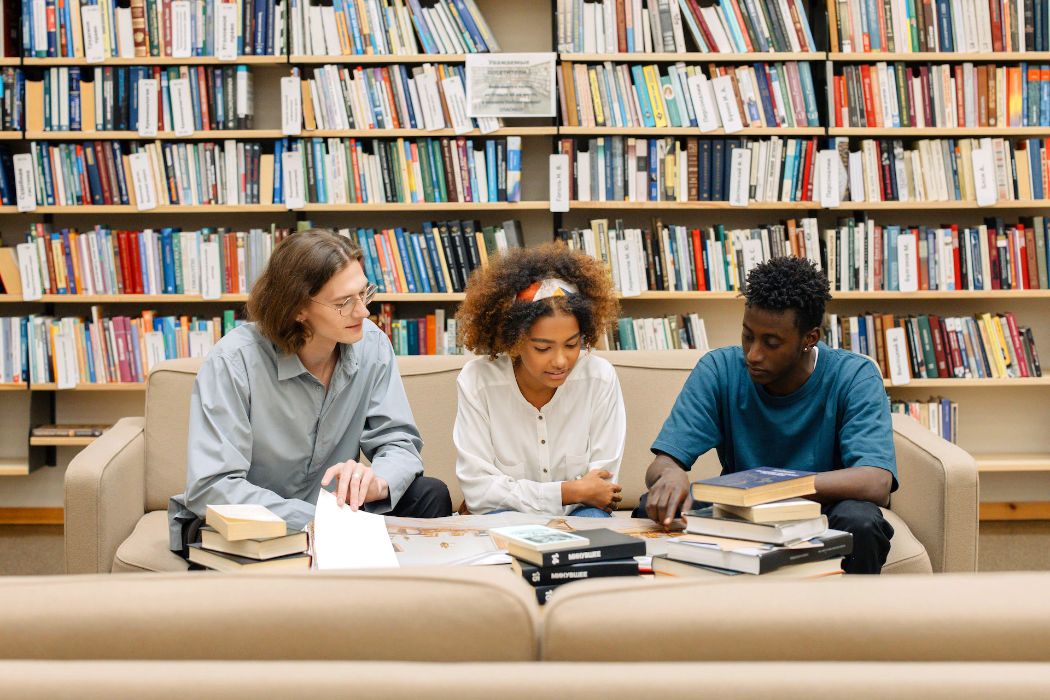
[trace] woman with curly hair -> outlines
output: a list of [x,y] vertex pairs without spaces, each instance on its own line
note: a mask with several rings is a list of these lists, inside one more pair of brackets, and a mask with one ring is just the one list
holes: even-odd
[[458,379],[458,409],[453,438],[458,451],[457,475],[471,514],[510,510],[529,513],[607,517],[621,499],[617,478],[624,447],[626,423],[622,395],[615,370],[609,362],[589,352],[618,314],[618,304],[608,274],[600,262],[587,255],[553,243],[534,248],[512,249],[472,276],[457,317],[464,347],[481,356],[465,365]]

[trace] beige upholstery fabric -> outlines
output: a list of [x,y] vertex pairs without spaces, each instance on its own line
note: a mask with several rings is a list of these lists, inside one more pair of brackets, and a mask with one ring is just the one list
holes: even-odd
[[917,538],[925,545],[935,572],[975,571],[977,566],[977,538],[979,503],[978,476],[976,463],[973,457],[960,448],[936,436],[913,419],[902,415],[893,415],[893,421],[900,487],[891,497],[891,509],[907,522]]
[[606,664],[546,663],[542,665],[516,663],[460,664],[343,661],[221,662],[194,661],[182,662],[124,661],[98,662],[0,661],[0,696],[32,700],[75,697],[81,700],[110,700],[121,696],[179,700],[191,697],[212,697],[227,700],[256,700],[260,698],[381,697],[387,700],[417,700],[424,697],[469,700],[599,697],[608,700],[634,700],[641,697],[657,697],[667,700],[694,700],[699,696],[745,700],[838,700],[846,696],[853,700],[983,700],[990,697],[1005,700],[1045,697],[1050,691],[1050,663],[718,663],[641,663],[613,668]]
[[922,544],[914,535],[908,526],[899,515],[890,510],[884,508],[880,510],[885,518],[894,529],[894,535],[891,541],[891,547],[882,571],[886,574],[911,574],[932,573],[933,569],[928,555]]
[[537,611],[533,592],[523,580],[502,569],[431,569],[359,571],[345,574],[250,574],[228,575],[214,573],[44,577],[19,577],[0,580],[0,658],[15,659],[325,660],[524,661],[537,658]]
[[[606,583],[602,581],[570,583],[547,605],[541,646],[544,659],[558,661],[775,661],[1050,661],[1050,598],[1046,594],[1048,576],[1044,573],[989,573],[930,576],[845,577],[823,581],[789,581],[756,577],[753,582],[706,583],[686,580]],[[626,635],[620,643],[599,643],[594,624],[604,620]]]
[[112,563],[112,573],[167,572],[186,571],[189,567],[187,561],[170,551],[167,510],[157,510],[145,514],[136,525],[132,533],[118,548]]
[[198,357],[161,362],[149,375],[146,399],[145,457],[146,461],[145,502],[147,511],[167,509],[169,497],[185,491],[186,479],[187,431],[190,398],[197,371],[203,361]]
[[64,487],[64,530],[66,569],[69,573],[105,572],[110,569],[116,549],[128,535],[144,512],[143,494],[144,484],[144,457],[143,418],[124,418],[77,454],[67,468]]

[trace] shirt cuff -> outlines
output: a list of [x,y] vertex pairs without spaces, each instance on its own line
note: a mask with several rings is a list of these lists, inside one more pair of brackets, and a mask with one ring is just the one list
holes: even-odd
[[545,512],[553,515],[564,512],[564,507],[562,501],[562,495],[561,482],[548,482],[540,485],[540,492]]
[[685,471],[689,471],[696,460],[696,456],[691,458],[674,444],[664,441],[656,440],[651,447],[652,453],[665,453],[679,463]]

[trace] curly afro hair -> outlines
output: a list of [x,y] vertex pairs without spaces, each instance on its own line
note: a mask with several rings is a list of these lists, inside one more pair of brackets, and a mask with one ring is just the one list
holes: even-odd
[[751,270],[747,277],[746,289],[744,295],[747,306],[775,312],[794,310],[798,329],[803,334],[822,324],[826,304],[831,298],[827,277],[812,261],[796,257],[778,257],[760,264]]
[[[594,347],[609,325],[618,316],[619,305],[610,276],[601,262],[580,251],[570,251],[564,244],[556,242],[536,247],[512,249],[495,258],[486,267],[475,270],[469,281],[465,299],[456,315],[461,341],[466,348],[478,355],[487,355],[494,359],[500,354],[513,351],[538,319],[558,312],[575,315],[586,346]],[[528,302],[517,300],[517,294],[532,284],[549,278],[559,278],[576,286],[579,293]]]

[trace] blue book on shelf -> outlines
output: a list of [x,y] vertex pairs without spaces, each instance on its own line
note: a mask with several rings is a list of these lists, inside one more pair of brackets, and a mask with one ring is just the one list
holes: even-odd
[[421,291],[425,293],[430,293],[434,291],[430,283],[430,278],[428,274],[428,262],[421,245],[422,234],[414,233],[408,233],[407,235],[410,242],[417,274],[421,287]]
[[269,4],[266,0],[254,0],[254,21],[253,54],[258,54],[263,53],[266,43],[266,36],[267,28],[266,24],[267,14],[266,5]]
[[275,141],[274,152],[274,168],[273,191],[273,203],[284,203],[283,190],[283,154],[286,149],[287,138],[283,138]]
[[372,234],[370,229],[358,228],[356,232],[359,245],[362,252],[364,271],[370,282],[377,284],[377,286],[382,287],[381,275],[377,277],[376,270],[376,261],[373,254],[368,245],[367,240]]
[[648,170],[649,194],[648,201],[659,201],[659,192],[658,169],[662,166],[658,161],[657,153],[658,149],[657,144],[657,139],[652,138],[642,141],[648,145]]
[[[409,99],[405,101],[405,105],[408,118],[408,126],[413,129],[418,128],[422,128],[423,124],[419,123],[416,116],[413,105],[413,100]],[[393,68],[397,70],[401,80],[406,89],[406,94],[408,91],[407,87],[410,83],[411,77],[405,64],[398,64]]]
[[69,126],[70,130],[81,131],[81,114],[80,67],[69,67]]
[[1050,65],[1043,64],[1041,74],[1043,78],[1040,82],[1040,99],[1039,120],[1038,125],[1043,127],[1050,126],[1050,80],[1047,79],[1047,71],[1050,71]]
[[469,10],[463,0],[453,0],[454,5],[456,12],[475,46],[478,47],[478,52],[483,52],[493,50],[487,44],[482,33],[476,23],[475,18]]
[[377,236],[382,234],[376,233],[374,229],[367,229],[367,242],[371,256],[373,260],[376,277],[374,281],[380,287],[380,291],[387,292],[393,292],[394,290],[386,285],[383,269],[380,260],[378,249],[381,244],[376,242]]
[[937,13],[939,22],[938,31],[940,51],[944,52],[955,52],[952,14],[953,10],[951,0],[937,0]]
[[72,254],[72,248],[69,233],[69,229],[63,229],[61,234],[62,248],[65,260],[66,269],[67,289],[70,294],[77,294],[78,290],[76,282],[75,268],[73,263]]
[[896,225],[890,225],[885,228],[885,233],[886,253],[884,257],[885,261],[884,266],[887,291],[899,291],[899,267],[897,258],[898,252],[898,245],[900,234],[900,226]]
[[341,10],[347,18],[350,29],[350,35],[353,53],[359,55],[365,53],[364,47],[362,41],[361,29],[359,19],[357,15],[356,8],[353,3],[343,4],[341,0],[337,0],[337,12]]
[[650,128],[656,127],[651,103],[650,103],[642,66],[636,64],[631,66],[632,82],[637,95],[642,114],[643,126]]
[[777,127],[777,116],[769,89],[768,79],[767,75],[768,69],[767,64],[759,63],[753,65],[756,75],[759,94],[762,104],[767,127]]
[[718,0],[720,10],[720,14],[729,30],[729,34],[736,52],[743,53],[747,53],[747,46],[743,39],[742,28],[738,26],[736,16],[734,11],[727,0]]
[[402,233],[405,255],[403,263],[406,268],[406,276],[409,270],[415,279],[416,292],[423,293],[426,289],[426,285],[422,275],[415,246],[413,244],[413,237],[411,232],[403,231]]
[[799,72],[802,92],[804,100],[807,118],[808,126],[820,126],[818,107],[816,100],[816,94],[812,77],[811,69],[809,63],[804,61],[797,64]]
[[45,202],[48,205],[55,205],[55,193],[51,170],[51,160],[48,156],[49,147],[45,142],[33,143],[36,151],[37,161],[37,172],[42,174],[44,188]]
[[408,292],[412,293],[416,293],[418,289],[411,263],[411,259],[405,239],[403,229],[399,227],[394,229],[395,236],[396,248],[392,253],[400,259],[408,288]]
[[435,272],[435,279],[440,293],[446,293],[449,291],[445,282],[444,276],[437,250],[437,242],[431,222],[423,222],[424,235],[426,242],[427,253],[429,258],[431,267]]
[[172,232],[171,228],[164,228],[161,232],[162,274],[163,280],[163,285],[162,289],[164,294],[176,294],[175,279],[174,248],[173,249]]
[[83,345],[86,355],[87,372],[86,372],[89,382],[94,383],[97,381],[94,358],[94,350],[91,343],[89,326],[86,324],[81,325],[81,337],[79,342]]
[[421,6],[419,0],[407,0],[411,10],[412,20],[416,27],[418,36],[423,46],[423,53],[438,53],[440,52],[431,35],[424,19],[423,11]]
[[485,142],[485,147],[486,173],[481,174],[487,178],[488,198],[489,203],[498,201],[497,164],[496,147],[496,143],[494,139],[487,139]]
[[879,29],[880,25],[878,17],[878,9],[875,3],[882,0],[863,0],[865,7],[866,15],[865,19],[866,23],[866,30],[869,35],[871,52],[882,50]]
[[[979,230],[971,228],[967,230],[967,242],[969,246],[971,264],[975,290],[985,290],[985,278],[982,261]],[[1041,232],[1036,232],[1036,235],[1042,235]]]
[[667,116],[669,124],[673,127],[681,127],[685,125],[676,100],[674,85],[672,84],[670,76],[665,75],[660,77],[660,89],[664,98]]

